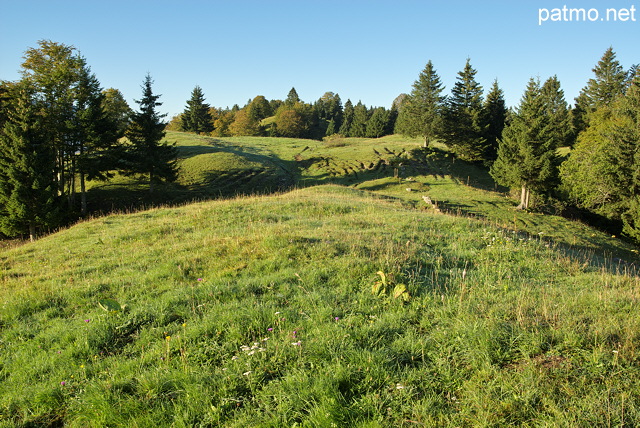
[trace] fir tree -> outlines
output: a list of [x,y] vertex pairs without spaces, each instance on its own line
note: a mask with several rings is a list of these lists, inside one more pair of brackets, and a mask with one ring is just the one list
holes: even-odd
[[389,113],[386,109],[382,107],[377,107],[374,111],[367,123],[366,130],[366,136],[370,138],[378,138],[384,135],[388,125]]
[[9,237],[27,233],[32,241],[36,238],[38,231],[57,225],[59,209],[58,209],[56,184],[54,178],[56,165],[55,152],[49,142],[41,105],[36,105],[35,90],[28,83],[22,82],[15,87],[12,99],[12,106],[0,134],[0,231]]
[[564,97],[564,92],[561,88],[560,82],[555,75],[546,80],[541,89],[541,93],[545,106],[545,113],[549,120],[549,133],[555,140],[554,144],[558,147],[572,146],[573,135],[570,115],[567,104]]
[[444,103],[446,98],[442,94],[444,87],[431,61],[429,61],[414,83],[411,94],[405,97],[400,103],[398,115],[398,123],[397,132],[413,137],[423,136],[425,148],[431,140],[441,137],[443,132],[443,115]]
[[294,106],[295,104],[301,102],[297,92],[294,87],[292,87],[288,94],[288,95],[284,103],[290,107]]
[[557,160],[556,153],[558,137],[553,134],[547,104],[538,80],[530,79],[527,87],[519,106],[510,119],[509,124],[505,127],[498,149],[498,156],[491,168],[491,174],[498,183],[505,186],[521,189],[521,199],[519,209],[529,209],[531,192],[545,193],[555,186],[557,177]]
[[506,122],[507,112],[503,91],[499,88],[497,80],[494,80],[493,84],[486,98],[483,106],[486,126],[485,131],[486,146],[484,156],[485,161],[493,162],[497,157],[498,145]]
[[618,61],[612,47],[609,47],[605,52],[600,60],[593,69],[594,77],[589,80],[576,99],[576,108],[573,121],[577,133],[585,129],[589,122],[589,115],[599,108],[610,104],[613,100],[624,92],[626,83],[628,79],[627,73]]
[[[87,67],[80,75],[76,93],[76,110],[73,121],[74,152],[70,155],[71,161],[72,176],[77,176],[80,185],[81,205],[80,211],[83,216],[87,213],[87,199],[86,180],[105,180],[112,177],[112,171],[116,169],[120,148],[119,140],[120,136],[119,124],[104,108],[105,96],[95,75],[94,76]],[[73,197],[76,193],[74,189],[71,195]]]
[[130,125],[125,135],[131,144],[127,152],[125,170],[128,175],[139,174],[148,176],[150,186],[148,191],[153,192],[155,184],[165,181],[174,181],[177,176],[177,151],[174,145],[161,142],[165,135],[163,118],[167,114],[159,114],[155,109],[163,104],[158,101],[160,95],[153,94],[151,76],[147,74],[143,86],[143,96],[141,100],[136,100],[140,110],[133,113]]
[[213,121],[210,113],[209,112],[210,106],[204,102],[205,100],[202,90],[198,85],[192,90],[191,99],[187,101],[187,105],[181,117],[181,127],[183,131],[194,132],[197,134],[204,133],[210,133],[213,129]]
[[351,137],[351,127],[353,122],[354,114],[354,108],[352,103],[349,98],[345,103],[343,113],[343,121],[340,127],[338,132],[345,137]]
[[486,149],[486,125],[483,116],[483,87],[475,81],[476,70],[472,68],[468,58],[464,68],[459,74],[447,103],[445,114],[445,125],[446,141],[459,156],[472,161],[482,160]]
[[359,101],[354,108],[353,120],[350,129],[350,136],[360,138],[366,137],[366,128],[369,115],[367,107]]

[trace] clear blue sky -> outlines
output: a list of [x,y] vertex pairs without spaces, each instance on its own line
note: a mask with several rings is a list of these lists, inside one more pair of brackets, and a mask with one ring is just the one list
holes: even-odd
[[[395,96],[408,91],[427,61],[431,60],[449,92],[467,57],[478,71],[476,78],[487,90],[496,77],[510,105],[517,105],[530,76],[544,79],[556,74],[570,103],[593,74],[592,69],[608,47],[612,46],[625,69],[640,61],[640,10],[617,21],[602,20],[607,9],[640,9],[640,1],[599,1],[539,0],[531,1],[335,0],[223,0],[81,0],[0,0],[2,23],[0,27],[0,79],[17,81],[24,51],[43,38],[77,47],[104,87],[119,88],[133,108],[137,107],[133,100],[139,98],[144,77],[148,71],[154,79],[154,92],[161,94],[162,110],[172,115],[181,112],[195,85],[201,86],[209,104],[219,107],[241,105],[257,95],[283,100],[293,86],[304,101],[313,102],[328,91],[340,94],[342,100],[361,101],[369,106],[390,106]],[[598,20],[554,14],[551,9],[564,7],[596,9]],[[540,24],[540,9],[549,9],[549,20]]]

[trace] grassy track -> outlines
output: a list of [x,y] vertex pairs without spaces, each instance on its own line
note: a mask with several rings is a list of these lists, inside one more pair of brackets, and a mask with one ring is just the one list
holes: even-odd
[[[300,140],[235,138],[224,141],[172,133],[181,148],[183,169],[177,195],[188,191],[212,192],[223,179],[260,174],[301,187],[277,194],[246,196],[95,218],[22,247],[0,249],[0,426],[274,426],[603,426],[637,426],[640,422],[640,308],[634,249],[610,237],[559,217],[514,212],[512,200],[493,190],[489,179],[473,166],[455,163],[443,152],[413,152],[418,142],[393,138],[325,143]],[[440,212],[424,204],[426,194],[436,202]]]

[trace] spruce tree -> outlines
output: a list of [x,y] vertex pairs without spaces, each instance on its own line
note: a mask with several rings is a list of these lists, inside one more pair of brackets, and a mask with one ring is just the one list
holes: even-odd
[[297,103],[301,102],[297,92],[294,87],[292,87],[288,94],[286,99],[284,103],[290,107],[294,106]]
[[443,118],[444,104],[446,97],[442,95],[444,87],[431,61],[428,61],[424,69],[413,84],[412,92],[402,100],[398,115],[398,125],[397,132],[408,136],[415,137],[420,136],[424,138],[424,144],[426,148],[429,142],[442,136],[443,132]]
[[549,132],[555,140],[554,144],[558,147],[572,146],[573,135],[570,115],[567,103],[564,98],[564,94],[557,76],[553,76],[545,81],[541,88],[541,93],[545,106],[545,113],[549,120]]
[[539,81],[531,78],[518,107],[510,119],[509,124],[505,127],[498,149],[498,156],[491,168],[490,173],[499,184],[513,188],[521,188],[520,209],[528,209],[530,205],[530,196],[532,191],[538,193],[546,193],[556,185],[557,173],[557,157],[556,153],[558,137],[553,134],[548,109]]
[[377,107],[373,112],[367,123],[366,130],[366,137],[371,138],[378,138],[384,135],[388,125],[389,113],[386,109],[382,107]]
[[349,98],[345,103],[343,113],[343,120],[338,132],[345,137],[351,137],[351,127],[353,122],[354,114],[354,108],[352,103]]
[[149,183],[149,191],[153,192],[156,184],[165,181],[174,181],[177,176],[177,151],[174,145],[161,142],[165,135],[165,124],[162,120],[167,114],[159,114],[156,109],[163,104],[158,101],[160,95],[153,94],[151,76],[147,74],[143,86],[143,98],[135,101],[139,106],[139,111],[133,113],[130,125],[125,134],[130,143],[125,158],[126,164],[124,168],[125,173],[131,175],[144,175],[148,177]]
[[576,132],[580,132],[585,129],[589,122],[589,117],[594,111],[603,106],[609,105],[613,100],[624,92],[626,83],[628,79],[627,73],[616,58],[616,54],[610,46],[605,52],[596,66],[592,69],[594,76],[581,91],[579,95],[576,99],[576,107],[573,120]]
[[9,237],[27,233],[32,241],[36,238],[38,231],[58,225],[58,209],[56,184],[54,178],[56,171],[55,149],[49,143],[48,131],[44,118],[41,113],[43,106],[37,104],[34,88],[26,82],[21,82],[15,86],[10,109],[6,120],[0,132],[0,231]]
[[366,128],[369,117],[368,109],[360,100],[354,108],[353,120],[350,129],[350,136],[353,137],[362,138],[366,137]]
[[[118,140],[121,136],[119,128],[122,124],[115,120],[113,116],[104,109],[105,96],[95,75],[87,68],[80,74],[76,94],[76,109],[72,123],[74,152],[70,156],[71,160],[72,176],[77,177],[80,185],[81,203],[80,211],[83,216],[87,213],[87,197],[86,180],[105,180],[112,177],[112,171],[116,169],[121,147]],[[75,195],[75,190],[71,196]]]
[[205,98],[202,89],[197,85],[192,92],[190,100],[187,101],[187,105],[181,117],[181,127],[183,131],[192,132],[197,134],[213,132],[213,123],[211,115],[209,112],[210,106],[204,102]]
[[464,68],[459,74],[447,102],[445,113],[445,127],[446,141],[457,154],[466,160],[475,161],[482,160],[486,149],[486,124],[483,115],[483,87],[474,79],[477,72],[472,67],[468,58]]
[[485,132],[484,136],[486,140],[486,146],[483,158],[490,163],[494,161],[497,157],[497,152],[499,143],[505,124],[507,116],[507,110],[504,98],[504,93],[499,87],[497,80],[494,80],[493,84],[485,100],[483,108],[484,110],[484,120],[486,124]]

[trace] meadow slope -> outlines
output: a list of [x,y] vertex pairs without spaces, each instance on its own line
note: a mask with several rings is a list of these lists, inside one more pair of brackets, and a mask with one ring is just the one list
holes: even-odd
[[[408,185],[436,187],[425,175],[408,182],[382,175],[346,186],[321,185],[270,195],[233,198],[96,218],[21,247],[0,251],[0,426],[274,426],[578,426],[637,426],[640,422],[640,332],[639,284],[632,265],[589,239],[612,243],[595,231],[566,236],[551,223],[537,217],[528,234],[511,210],[506,218],[451,215],[421,206]],[[461,187],[450,198],[472,195],[492,201],[494,196],[445,176],[436,178],[444,185]],[[634,254],[625,247],[619,247],[626,257]]]

